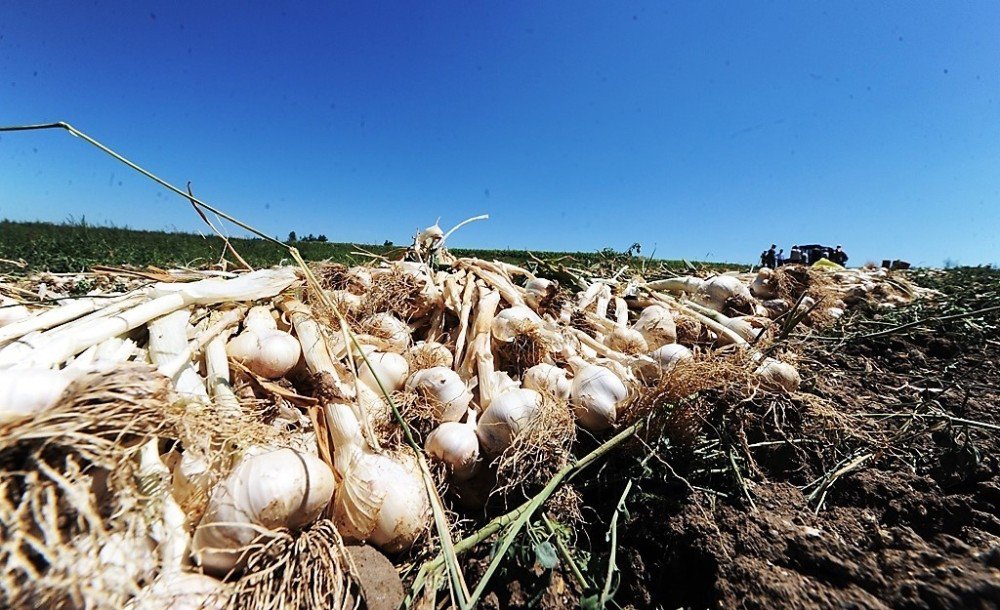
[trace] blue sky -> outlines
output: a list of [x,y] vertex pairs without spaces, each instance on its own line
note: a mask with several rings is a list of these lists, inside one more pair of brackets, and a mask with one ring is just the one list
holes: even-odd
[[[634,241],[661,257],[751,261],[770,243],[843,243],[853,263],[897,257],[924,264],[1000,262],[1000,2],[538,3],[60,2],[0,2],[0,125],[65,120],[178,185],[192,180],[197,195],[272,235],[324,233],[333,241],[401,242],[440,216],[445,227],[474,214],[489,213],[492,220],[467,226],[452,239],[455,246],[568,250],[625,249]],[[61,221],[69,218],[154,229],[203,230],[190,205],[63,132],[0,134],[0,217]]]

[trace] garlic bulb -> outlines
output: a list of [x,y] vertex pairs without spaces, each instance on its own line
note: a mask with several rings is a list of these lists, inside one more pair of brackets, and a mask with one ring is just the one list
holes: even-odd
[[525,300],[533,309],[538,309],[542,300],[549,295],[550,291],[555,289],[556,284],[550,280],[543,278],[532,278],[526,282],[524,287],[526,292]]
[[68,369],[56,370],[41,368],[26,368],[24,369],[0,369],[0,423],[6,423],[27,417],[50,408],[56,404],[71,382],[85,372],[77,369]]
[[329,290],[325,292],[330,299],[339,309],[340,313],[345,315],[350,314],[356,314],[360,312],[363,306],[363,297],[353,293],[348,290]]
[[440,343],[431,341],[419,341],[405,353],[411,371],[414,371],[435,367],[435,366],[450,367],[454,364],[454,356],[450,350],[444,345]]
[[284,376],[298,363],[301,353],[300,343],[289,333],[278,330],[268,307],[256,306],[249,311],[244,322],[244,332],[230,340],[226,347],[227,355],[245,366],[256,375],[270,379],[276,379]]
[[225,584],[209,576],[193,572],[167,572],[157,577],[152,584],[144,588],[125,606],[125,610],[223,610],[228,604],[229,593]]
[[605,344],[612,349],[625,354],[632,355],[646,352],[649,348],[647,342],[642,333],[637,330],[621,326],[615,326],[605,339]]
[[677,339],[676,323],[670,310],[660,305],[651,305],[643,309],[633,328],[641,333],[646,342],[649,349],[655,349],[663,345],[675,343]]
[[380,352],[371,347],[365,346],[363,349],[367,358],[367,363],[360,356],[356,358],[356,364],[358,371],[358,379],[381,396],[381,392],[376,376],[381,382],[387,392],[394,392],[402,388],[407,378],[409,371],[407,360],[401,355],[390,352]]
[[755,375],[759,377],[763,385],[772,389],[789,392],[793,392],[799,389],[801,379],[795,367],[772,358],[766,358],[760,366],[755,370]]
[[738,298],[747,302],[752,302],[752,296],[747,286],[736,276],[720,275],[709,279],[698,289],[698,300],[706,306],[721,312],[729,298]]
[[477,427],[475,411],[469,410],[467,422],[463,423],[455,422],[445,422],[429,434],[425,442],[425,451],[433,458],[446,464],[450,467],[453,478],[458,481],[467,480],[472,477],[479,460],[479,441],[476,433]]
[[388,348],[397,353],[403,353],[407,348],[410,342],[411,330],[407,324],[391,313],[377,313],[365,319],[361,324],[365,332],[386,342]]
[[609,369],[604,367],[587,363],[581,359],[575,357],[570,363],[574,370],[574,375],[571,388],[571,403],[581,426],[593,432],[601,431],[610,427],[616,420],[616,407],[627,398],[628,392],[622,380]]
[[27,307],[8,297],[0,296],[0,327],[29,318],[31,315]]
[[549,394],[561,400],[566,400],[570,397],[571,385],[566,370],[551,364],[541,363],[530,368],[523,375],[522,382],[523,388],[535,390],[544,394]]
[[542,323],[541,317],[528,307],[523,305],[516,305],[497,313],[492,322],[491,329],[493,337],[500,341],[507,342],[512,341],[517,336],[538,328]]
[[210,573],[222,575],[239,568],[253,542],[268,529],[284,528],[295,529],[306,525],[318,518],[333,496],[335,484],[334,475],[325,462],[314,456],[289,449],[280,449],[244,458],[234,469],[213,491],[206,510],[192,538],[192,551],[197,561]]
[[541,405],[542,397],[537,391],[525,389],[509,390],[494,398],[485,412],[481,415],[477,428],[477,435],[484,451],[491,456],[497,456],[509,447],[517,433],[526,427]]
[[651,352],[650,355],[656,362],[660,371],[665,372],[669,371],[675,367],[679,362],[693,359],[693,355],[690,349],[682,345],[676,344],[667,344]]
[[354,443],[337,446],[335,457],[337,468],[344,476],[334,502],[334,521],[338,530],[346,541],[366,541],[387,552],[397,552],[409,548],[426,527],[429,503],[418,465],[410,452],[392,457],[371,453]]
[[844,309],[837,307],[830,307],[826,309],[827,315],[835,319],[842,317],[844,313]]
[[757,271],[756,277],[750,285],[749,290],[752,296],[764,300],[776,298],[778,293],[775,273],[771,268],[764,267]]
[[418,392],[436,405],[435,412],[435,418],[439,421],[459,421],[466,412],[473,395],[459,375],[451,369],[444,367],[435,367],[428,369],[420,370],[410,376],[406,383],[406,389]]

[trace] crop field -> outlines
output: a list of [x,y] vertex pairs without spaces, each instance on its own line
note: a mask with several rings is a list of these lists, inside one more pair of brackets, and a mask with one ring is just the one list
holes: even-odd
[[68,606],[162,608],[165,601],[209,608],[349,608],[360,598],[368,608],[929,608],[990,608],[1000,597],[1000,340],[1000,272],[990,267],[900,271],[784,266],[775,271],[647,259],[632,252],[560,253],[445,249],[431,230],[406,247],[295,241],[304,261],[266,239],[233,239],[232,246],[255,271],[244,270],[218,237],[89,226],[0,222],[0,563],[7,566],[0,595],[3,607]]

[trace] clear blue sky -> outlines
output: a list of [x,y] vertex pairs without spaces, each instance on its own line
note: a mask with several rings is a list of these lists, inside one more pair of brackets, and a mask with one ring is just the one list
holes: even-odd
[[[18,2],[0,1],[0,125],[65,120],[177,184],[193,181],[196,194],[273,235],[323,233],[337,241],[402,242],[441,215],[443,227],[480,212],[492,216],[455,234],[454,246],[589,250],[640,243],[658,256],[751,262],[768,243],[843,243],[854,264],[895,256],[926,264],[1000,262],[1000,2],[539,3],[223,2]],[[0,218],[62,220],[72,217],[139,228],[203,229],[188,204],[61,131],[0,135]]]

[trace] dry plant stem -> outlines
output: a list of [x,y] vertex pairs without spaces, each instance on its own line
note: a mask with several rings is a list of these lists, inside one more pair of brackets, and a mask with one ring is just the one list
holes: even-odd
[[479,386],[480,406],[483,411],[487,409],[494,396],[493,391],[493,383],[494,361],[491,346],[491,328],[501,296],[498,291],[492,291],[481,296],[477,306],[476,318],[474,328],[475,333],[471,353],[475,355]]
[[[468,590],[458,563],[445,510],[423,452],[415,440],[408,424],[402,416],[390,394],[382,384],[356,338],[350,331],[348,323],[334,303],[329,298],[324,291],[319,290],[318,294],[323,303],[335,314],[342,328],[346,329],[355,348],[360,354],[371,371],[395,417],[403,429],[404,437],[415,455],[422,475],[425,491],[428,495],[440,543],[454,593],[458,597],[459,607],[464,610],[473,606],[468,601]],[[304,261],[296,248],[289,248],[290,253],[303,270],[311,286],[320,286],[319,282]],[[322,341],[322,334],[317,337]],[[332,372],[336,369],[327,369]],[[336,467],[331,463],[331,468]]]
[[473,300],[476,293],[477,287],[473,277],[467,275],[465,279],[465,285],[462,296],[462,302],[460,314],[459,331],[456,341],[453,369],[458,372],[463,361],[466,340],[469,328],[469,324]]
[[0,328],[0,345],[21,337],[35,331],[50,329],[110,305],[108,299],[83,298],[78,299],[28,318]]
[[518,288],[509,280],[500,274],[484,269],[477,265],[471,267],[475,273],[487,283],[500,293],[505,301],[512,305],[524,305],[524,300],[520,293]]
[[224,241],[224,249],[229,250],[232,254],[243,267],[248,270],[253,271],[253,267],[247,263],[232,245],[228,238],[220,230],[215,227],[195,201],[190,181],[188,181],[186,186],[189,200],[192,206],[201,219]]
[[554,526],[548,516],[543,513],[542,520],[555,540],[557,548],[569,566],[573,574],[582,590],[587,590],[592,586],[582,572],[563,541],[556,531]]
[[[207,328],[199,333],[188,345],[187,349],[178,355],[172,362],[164,364],[160,369],[167,377],[172,377],[203,349],[220,335],[224,334],[227,338],[232,331],[232,327],[239,323],[244,317],[246,310],[242,308],[236,308],[226,312]],[[226,347],[223,343],[223,355]]]

